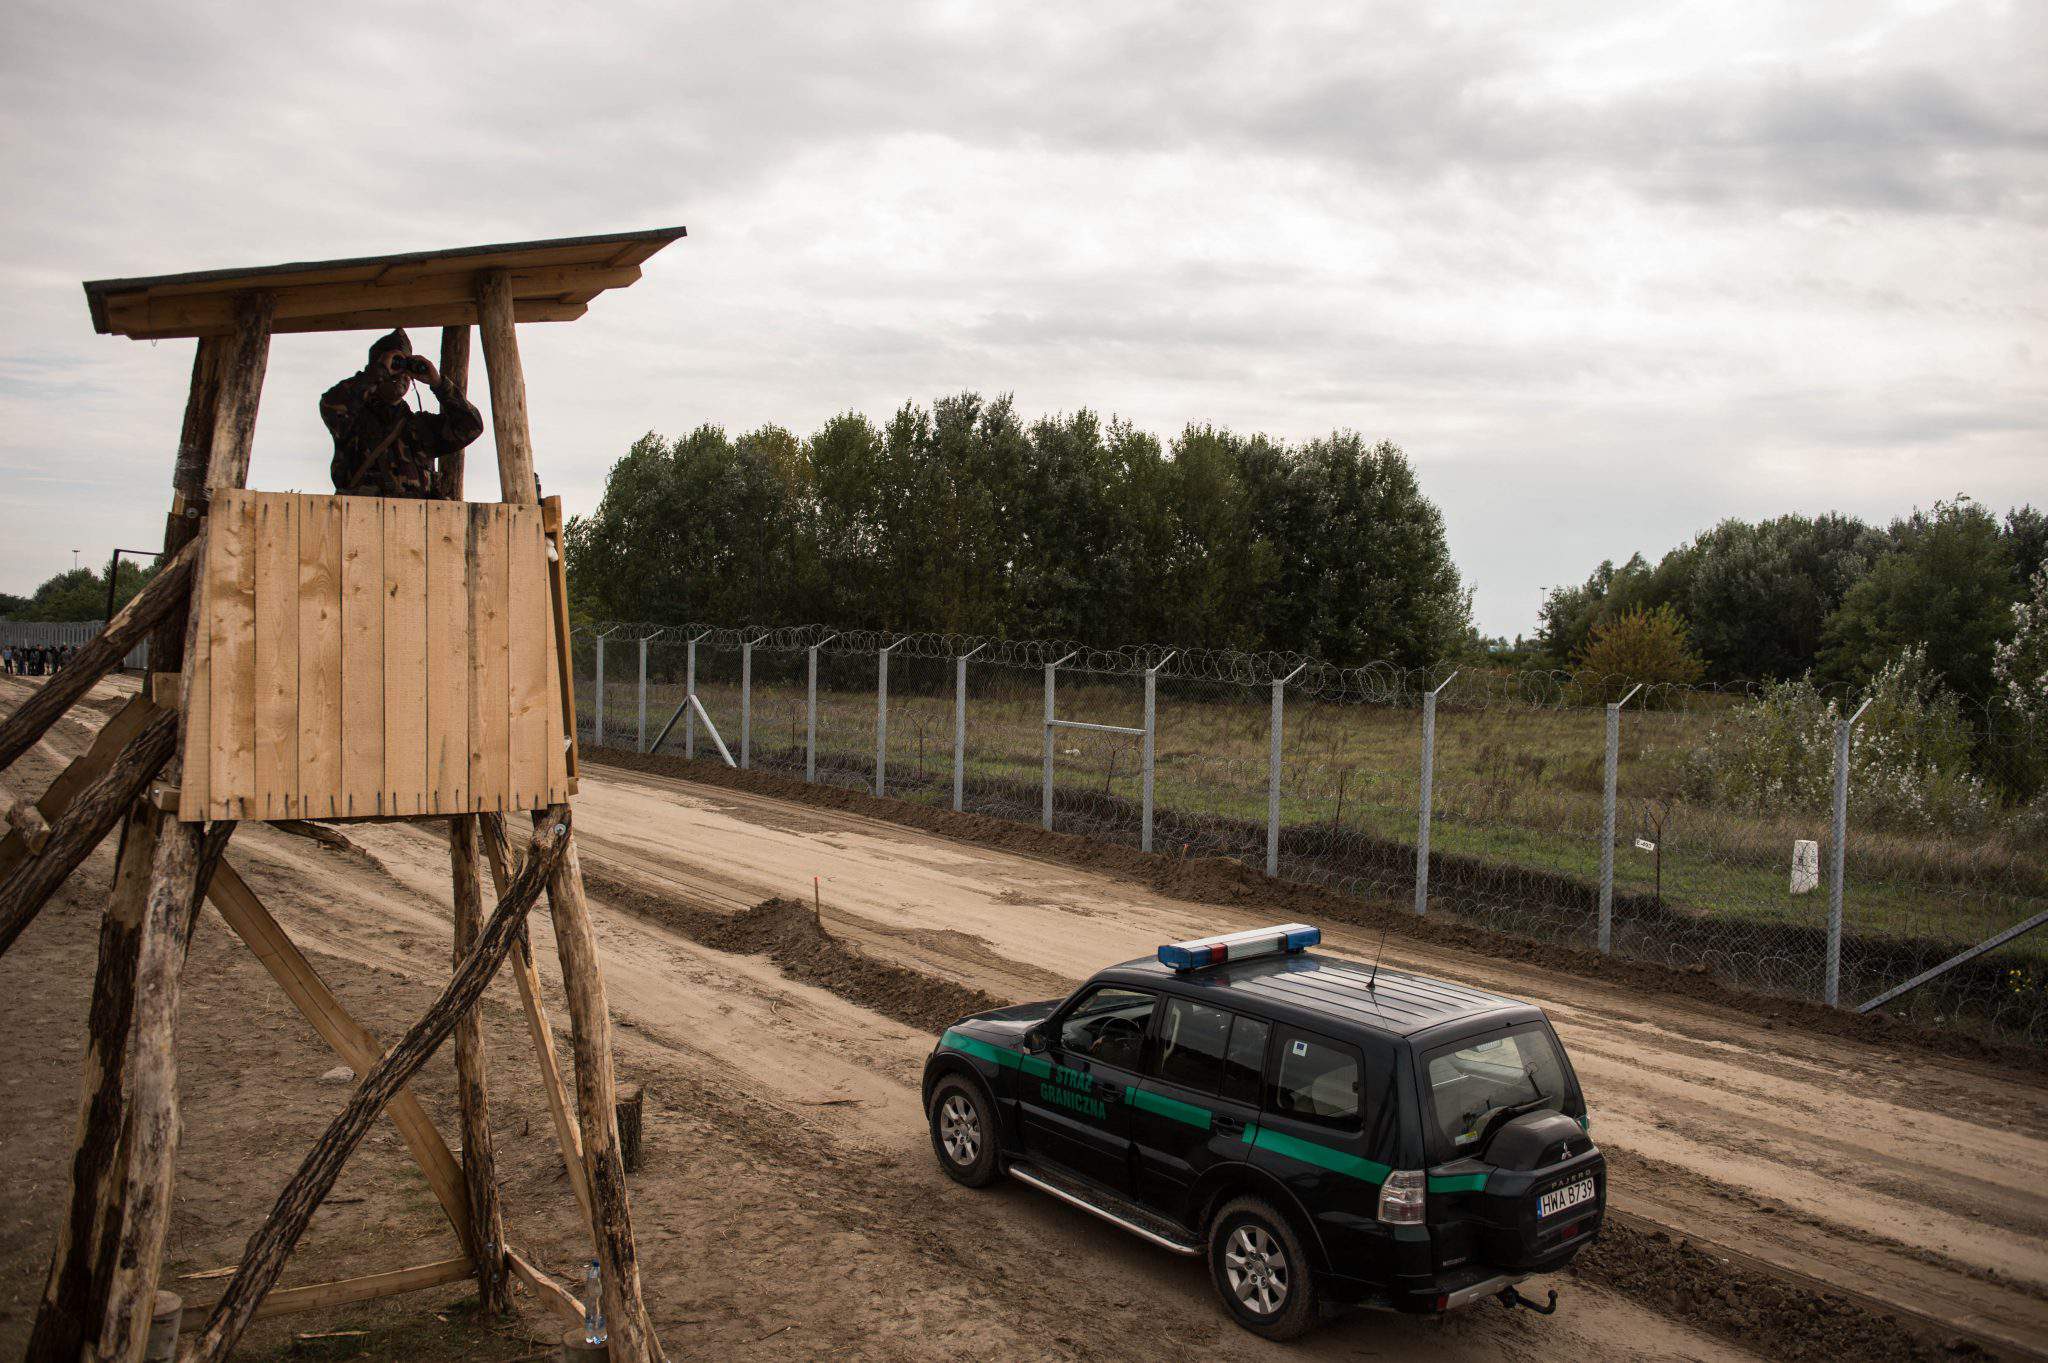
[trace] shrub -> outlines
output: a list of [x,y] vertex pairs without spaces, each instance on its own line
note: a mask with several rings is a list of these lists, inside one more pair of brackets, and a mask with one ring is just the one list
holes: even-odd
[[1595,625],[1577,660],[1580,686],[1590,693],[1622,692],[1637,682],[1652,686],[1693,684],[1704,674],[1704,663],[1691,649],[1685,621],[1666,604],[1650,610],[1639,608]]
[[[1934,673],[1921,646],[1901,651],[1882,668],[1866,693],[1869,705],[1856,729],[1849,766],[1849,797],[1855,821],[1904,830],[1961,831],[1983,826],[1995,804],[1970,765],[1975,736],[1958,699]],[[1840,702],[1815,688],[1809,677],[1772,684],[1713,727],[1688,764],[1686,785],[1693,797],[1764,812],[1812,814],[1827,810],[1832,799],[1834,733],[1844,714]]]

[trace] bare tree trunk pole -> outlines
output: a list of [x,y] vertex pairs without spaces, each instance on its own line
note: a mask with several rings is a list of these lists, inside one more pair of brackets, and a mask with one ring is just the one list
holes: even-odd
[[547,889],[570,1015],[579,1118],[613,1359],[621,1363],[661,1363],[664,1357],[643,1300],[616,1118],[616,1096],[609,1011],[576,853],[571,844],[555,867]]
[[109,906],[101,924],[98,961],[91,1006],[83,1092],[71,1166],[69,1212],[60,1226],[49,1275],[24,1356],[28,1363],[73,1363],[94,1339],[105,1307],[106,1279],[95,1268],[102,1246],[111,1247],[121,1215],[117,1200],[123,1098],[134,1003],[135,964],[156,835],[155,811],[130,803]]
[[[505,1240],[496,1179],[494,1145],[489,1120],[485,1044],[479,1003],[463,1011],[454,1029],[454,1053],[462,1131],[462,1162],[468,1205],[471,1243],[466,1247],[476,1268],[480,1308],[490,1315],[511,1313],[510,1284],[504,1268]],[[475,947],[483,922],[479,890],[476,817],[456,816],[450,819],[450,857],[454,886],[453,964],[458,970]]]
[[[70,1200],[25,1356],[32,1363],[73,1363],[96,1337],[105,1309],[112,1254],[120,1223],[119,1191],[128,1049],[133,1020],[135,971],[157,828],[156,813],[131,800],[116,862],[115,879],[101,927],[80,1113],[70,1173]],[[223,340],[209,337],[197,343],[173,475],[174,506],[166,521],[165,555],[176,555],[198,537],[198,510],[181,504],[202,492],[212,443]],[[149,664],[156,670],[175,670],[188,616],[174,609],[160,619],[150,640]]]
[[[179,1125],[176,1084],[175,1028],[182,971],[204,838],[202,826],[157,815],[159,824],[136,959],[133,1073],[122,1155],[124,1170],[119,1196],[122,1212],[97,1350],[99,1363],[139,1363],[146,1346],[169,1216]],[[236,304],[235,330],[222,353],[204,491],[245,486],[275,307],[273,296],[256,293]],[[191,656],[202,623],[196,591],[187,613],[181,658]],[[187,708],[180,704],[178,738],[182,741]],[[166,768],[178,771],[175,755]]]
[[383,1107],[423,1066],[480,995],[514,943],[521,920],[530,911],[569,841],[569,808],[559,804],[541,812],[526,863],[484,927],[476,945],[430,1008],[360,1082],[347,1104],[308,1154],[249,1243],[241,1264],[201,1333],[180,1356],[184,1363],[216,1363],[231,1352],[277,1278],[311,1218]]

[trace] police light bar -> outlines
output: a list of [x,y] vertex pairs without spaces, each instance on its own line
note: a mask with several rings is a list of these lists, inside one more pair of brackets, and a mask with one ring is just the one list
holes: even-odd
[[1297,952],[1318,944],[1321,939],[1320,928],[1295,923],[1159,946],[1157,955],[1161,963],[1177,971],[1191,970],[1268,955]]

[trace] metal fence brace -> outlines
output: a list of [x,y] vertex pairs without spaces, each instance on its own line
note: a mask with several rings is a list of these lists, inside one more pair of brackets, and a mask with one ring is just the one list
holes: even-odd
[[1598,935],[1598,950],[1604,954],[1611,954],[1613,879],[1617,805],[1619,727],[1622,708],[1643,688],[1639,682],[1618,701],[1606,706],[1603,790],[1603,819],[1600,858],[1600,881]]
[[1419,801],[1419,818],[1416,857],[1414,908],[1417,916],[1426,916],[1429,878],[1429,851],[1433,805],[1433,779],[1437,702],[1438,697],[1462,669],[1454,669],[1450,676],[1423,696],[1422,743]]

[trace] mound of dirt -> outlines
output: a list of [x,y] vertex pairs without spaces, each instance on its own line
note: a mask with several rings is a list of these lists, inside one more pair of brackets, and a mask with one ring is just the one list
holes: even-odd
[[760,794],[909,827],[996,849],[1043,857],[1131,879],[1162,893],[1197,903],[1236,905],[1254,902],[1305,921],[1337,921],[1403,938],[1624,985],[1660,996],[1681,996],[1767,1018],[1774,1024],[1871,1044],[1993,1062],[2025,1074],[2048,1077],[2048,1049],[1991,1040],[1955,1030],[1922,1027],[1881,1013],[1861,1014],[1827,1008],[1817,1002],[1754,992],[1711,975],[1704,967],[1681,968],[1612,956],[1560,942],[1538,942],[1439,918],[1418,918],[1403,905],[1357,897],[1328,888],[1269,878],[1239,861],[1220,856],[1183,857],[1092,840],[986,814],[965,813],[761,772],[728,768],[713,760],[592,748],[582,754],[584,761]]
[[936,1033],[965,1015],[1003,1007],[1005,1001],[958,983],[872,959],[831,937],[818,923],[810,906],[788,899],[770,899],[738,914],[724,914],[692,906],[584,864],[585,885],[604,901],[646,917],[713,949],[768,957],[790,978],[826,989],[844,999],[910,1027]]
[[1572,1275],[1601,1284],[1698,1327],[1729,1338],[1767,1358],[1791,1360],[1867,1360],[1871,1363],[1909,1363],[1940,1358],[1988,1357],[1977,1345],[1959,1339],[1942,1348],[1911,1332],[1896,1319],[1830,1293],[1812,1290],[1720,1259],[1662,1231],[1645,1232],[1609,1218],[1596,1241],[1573,1261]]

